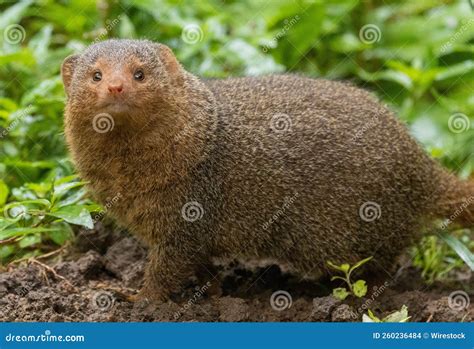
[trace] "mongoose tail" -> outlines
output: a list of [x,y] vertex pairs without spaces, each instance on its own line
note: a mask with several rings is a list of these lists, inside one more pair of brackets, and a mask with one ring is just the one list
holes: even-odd
[[435,215],[437,218],[448,219],[448,220],[445,224],[455,223],[467,228],[474,227],[474,180],[462,180],[450,173],[444,172],[442,176],[442,181],[440,186],[439,197],[436,203]]

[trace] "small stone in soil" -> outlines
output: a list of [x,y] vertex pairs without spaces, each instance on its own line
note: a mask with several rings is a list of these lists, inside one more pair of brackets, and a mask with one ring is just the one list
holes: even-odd
[[354,310],[350,306],[346,304],[341,304],[343,305],[340,305],[332,312],[331,319],[334,322],[349,322],[353,321],[354,314]]
[[219,319],[221,321],[235,322],[244,321],[248,320],[249,312],[249,307],[246,303],[244,299],[239,298],[227,297],[223,297],[218,300],[218,306],[220,314]]
[[313,309],[311,315],[311,321],[327,321],[329,318],[331,313],[335,307],[341,304],[341,301],[337,299],[332,296],[325,296],[327,297],[313,298]]

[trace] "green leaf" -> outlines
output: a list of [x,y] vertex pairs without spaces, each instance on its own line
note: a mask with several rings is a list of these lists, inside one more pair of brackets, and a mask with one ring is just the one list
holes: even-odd
[[5,219],[0,212],[0,231],[4,231],[3,230],[16,223],[9,220]]
[[369,257],[364,259],[358,262],[350,268],[349,274],[350,273],[354,272],[353,271],[369,261],[374,257],[372,256]]
[[374,73],[367,72],[362,69],[357,69],[357,74],[360,78],[369,82],[377,81],[381,80],[390,81],[398,84],[408,90],[411,90],[413,87],[413,81],[409,76],[404,73],[398,71],[390,70],[379,71]]
[[136,33],[134,25],[126,14],[121,14],[119,19],[120,21],[119,31],[120,37],[129,38],[134,38],[136,37]]
[[0,108],[3,109],[8,112],[8,114],[12,113],[20,107],[12,100],[8,98],[0,97]]
[[338,299],[341,300],[342,300],[346,299],[349,294],[349,293],[346,288],[340,287],[341,288],[337,288],[333,289],[333,296]]
[[54,161],[25,161],[14,159],[11,160],[7,158],[3,162],[8,166],[12,166],[17,167],[21,169],[26,169],[30,168],[37,169],[54,169],[57,165],[58,164]]
[[66,241],[70,240],[73,236],[70,226],[65,224],[63,228],[58,230],[49,232],[44,235],[48,236],[55,244],[62,246]]
[[93,204],[84,205],[88,210],[89,212],[94,213],[100,212],[104,211],[104,207],[98,204],[92,203]]
[[31,190],[35,193],[37,197],[45,197],[47,192],[50,190],[51,190],[51,183],[43,182],[41,183],[25,183],[25,187]]
[[0,245],[0,261],[10,256],[16,252],[15,246],[11,245]]
[[446,232],[441,232],[440,235],[443,240],[453,249],[464,262],[468,265],[472,272],[473,270],[474,272],[474,254],[469,251],[469,250],[462,242]]
[[0,232],[0,240],[5,240],[15,236],[20,236],[45,232],[52,231],[56,230],[58,228],[33,227],[35,228],[23,227],[19,227],[21,228],[8,228],[1,231]]
[[6,203],[9,193],[9,189],[5,182],[4,181],[0,179],[0,207],[4,205]]
[[405,306],[407,305],[403,305],[400,311],[396,311],[393,313],[389,315],[382,320],[384,322],[407,322],[410,317],[408,315],[408,308]]
[[54,191],[52,201],[55,202],[60,199],[70,191],[75,188],[81,187],[85,185],[87,183],[85,182],[80,182],[74,181],[76,182],[70,182],[58,184],[57,181],[54,185]]
[[41,243],[41,235],[39,234],[32,234],[26,236],[19,241],[19,244],[18,244],[20,248],[26,248],[31,246],[37,244]]
[[340,270],[341,270],[345,273],[347,273],[349,271],[350,267],[350,265],[346,263],[341,265],[340,266]]
[[371,323],[376,322],[367,315],[365,314],[363,314],[362,317],[362,322],[367,323]]
[[338,270],[344,272],[344,269],[342,269],[342,265],[340,266],[336,265],[330,261],[327,261],[327,264],[332,268],[336,270]]
[[363,280],[357,280],[352,286],[353,291],[354,295],[360,298],[361,297],[365,296],[367,293],[367,286],[365,281]]
[[75,206],[70,206],[62,207],[57,210],[53,212],[48,213],[48,215],[60,218],[69,223],[83,226],[92,229],[93,227],[93,222],[89,212],[86,207],[80,205]]
[[8,220],[13,221],[18,221],[23,218],[24,215],[29,214],[30,209],[32,214],[34,210],[28,207],[30,205],[38,205],[43,206],[43,209],[50,207],[50,202],[45,199],[35,199],[33,200],[27,200],[15,202],[10,203],[4,206],[3,213]]
[[363,313],[362,320],[364,322],[381,322],[381,320],[373,314],[373,313],[369,308],[368,311],[368,315],[364,314]]
[[10,203],[4,206],[4,212],[11,209],[12,208],[17,206],[34,205],[39,205],[44,207],[48,207],[50,206],[50,202],[48,200],[44,199],[34,199],[32,200],[27,200],[15,202]]
[[0,31],[3,31],[7,26],[12,24],[16,24],[20,21],[22,16],[27,9],[33,1],[31,0],[25,0],[18,3],[10,7],[3,11],[2,15],[0,17]]
[[5,65],[11,63],[21,64],[27,67],[32,66],[36,63],[36,62],[32,53],[29,49],[22,49],[18,51],[11,53],[0,54],[0,66]]
[[[54,206],[59,207],[69,206],[75,204],[84,198],[87,193],[86,189],[81,188],[72,194],[63,199]],[[87,206],[86,208],[90,211],[90,207]]]
[[56,196],[61,196],[68,192],[70,190],[79,187],[83,186],[88,183],[86,182],[72,182],[68,183],[62,184],[58,186],[55,186],[54,190]]
[[41,64],[48,58],[48,47],[50,43],[53,29],[53,26],[49,24],[43,27],[38,34],[36,34],[34,38],[30,40],[28,44],[29,48],[33,51],[35,57],[38,63]]
[[78,175],[69,175],[71,176],[67,176],[55,179],[54,182],[55,186],[59,186],[60,184],[64,184],[68,183],[73,182],[77,179],[78,179]]
[[439,81],[450,79],[458,77],[461,77],[466,74],[473,70],[474,70],[474,61],[470,60],[471,61],[465,61],[461,63],[451,66],[448,68],[444,68],[439,71],[436,75],[436,80]]

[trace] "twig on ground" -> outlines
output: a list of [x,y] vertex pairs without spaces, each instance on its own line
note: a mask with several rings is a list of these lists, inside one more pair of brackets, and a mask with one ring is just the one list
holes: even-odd
[[[116,297],[123,299],[130,302],[138,294],[139,290],[123,287],[117,287],[111,286],[104,284],[100,283],[96,285],[95,284],[94,288],[97,288],[110,291],[114,293]],[[132,294],[127,294],[130,293]]]
[[41,267],[45,270],[49,272],[55,276],[53,277],[55,277],[63,281],[70,287],[74,290],[77,291],[76,287],[67,279],[64,277],[60,275],[51,267],[41,262],[34,258],[29,258],[28,261],[28,263],[32,263],[37,265]]
[[15,236],[4,240],[0,240],[0,245],[5,245],[16,242],[17,240],[21,239],[21,237]]

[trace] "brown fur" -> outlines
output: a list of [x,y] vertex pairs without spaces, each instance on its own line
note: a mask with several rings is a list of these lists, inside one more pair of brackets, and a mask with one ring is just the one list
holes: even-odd
[[[321,276],[325,271],[325,261],[353,262],[375,254],[376,265],[384,269],[394,263],[395,257],[416,239],[420,228],[436,218],[448,217],[460,205],[474,195],[473,183],[462,182],[446,172],[426,155],[391,112],[365,91],[343,83],[288,75],[202,81],[184,70],[167,47],[147,41],[111,40],[90,46],[82,55],[66,58],[62,71],[68,98],[65,115],[66,137],[79,174],[90,183],[91,192],[103,203],[120,193],[121,200],[109,208],[113,216],[145,240],[150,247],[150,259],[143,292],[144,296],[162,299],[179,288],[182,281],[213,256],[272,258],[289,265],[303,276]],[[115,127],[107,133],[96,133],[92,126],[94,116],[105,111],[114,117]],[[124,83],[124,90],[119,99],[127,105],[122,108],[106,105],[108,83]],[[197,202],[203,209],[201,218],[193,221],[183,219],[182,209],[188,202]],[[365,202],[375,202],[380,208],[380,217],[372,221],[362,219],[359,211]],[[132,74],[137,67],[143,68],[146,78],[141,82],[133,81]],[[104,72],[101,83],[92,82],[93,66]],[[472,205],[464,209],[460,217],[472,224]]]

